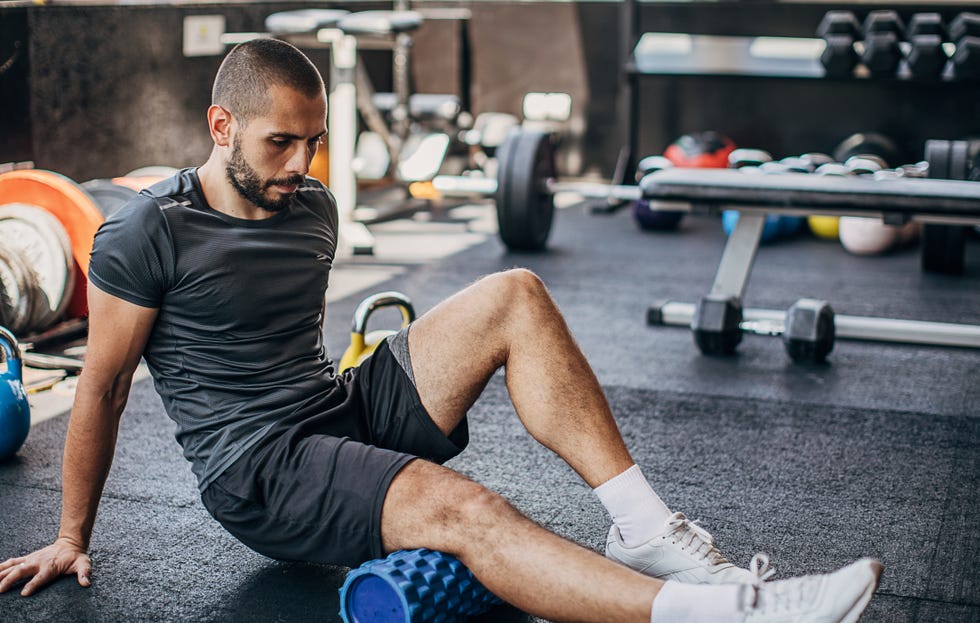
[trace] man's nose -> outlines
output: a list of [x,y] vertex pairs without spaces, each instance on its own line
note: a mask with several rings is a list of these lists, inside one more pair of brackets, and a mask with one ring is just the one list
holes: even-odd
[[309,171],[313,153],[302,143],[298,143],[293,150],[286,165],[287,171],[290,175],[297,175],[305,176]]

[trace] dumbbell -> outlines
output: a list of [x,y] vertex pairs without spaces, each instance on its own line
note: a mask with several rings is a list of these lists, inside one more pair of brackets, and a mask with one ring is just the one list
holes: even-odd
[[344,353],[340,361],[339,372],[359,365],[373,353],[383,340],[397,332],[393,330],[378,330],[366,333],[368,319],[376,311],[385,307],[397,307],[402,315],[402,328],[407,327],[415,318],[415,312],[410,299],[404,294],[394,291],[376,293],[364,299],[358,306],[353,314],[353,318],[350,344]]
[[875,10],[868,14],[862,26],[864,36],[861,57],[861,61],[866,67],[873,78],[890,77],[895,75],[902,57],[900,42],[905,38],[905,27],[898,13],[892,10]]
[[349,573],[340,591],[340,614],[344,623],[458,623],[485,612],[502,601],[485,588],[459,560],[448,554],[426,549],[396,551],[384,559],[369,561]]
[[963,80],[980,78],[980,13],[963,12],[958,14],[949,25],[949,39],[955,43],[955,50],[952,56],[952,74],[956,79]]
[[927,13],[916,13],[909,19],[907,34],[907,45],[904,52],[905,61],[910,77],[917,79],[935,79],[941,76],[948,59],[943,43],[946,39],[947,34],[941,13],[929,12]]
[[860,31],[861,26],[853,12],[844,10],[835,10],[826,12],[817,29],[817,36],[824,40],[825,46],[820,57],[820,61],[824,68],[827,75],[831,77],[844,77],[851,76],[858,61],[858,56],[853,45]]
[[[719,294],[708,294],[700,299],[696,305],[691,325],[694,341],[704,355],[733,355],[745,332],[765,335],[782,336],[785,350],[795,363],[822,363],[833,348],[835,337],[834,313],[828,302],[814,299],[800,299],[789,308],[783,321],[743,321],[741,303],[737,297]],[[659,324],[656,318],[648,318],[648,324]],[[650,308],[650,313],[655,313],[656,306]]]

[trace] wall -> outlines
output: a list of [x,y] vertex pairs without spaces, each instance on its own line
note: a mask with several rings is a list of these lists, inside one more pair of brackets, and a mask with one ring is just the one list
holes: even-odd
[[[189,165],[202,162],[211,148],[203,118],[219,57],[184,58],[181,51],[182,19],[189,14],[224,14],[229,32],[261,30],[265,15],[305,4],[268,2],[231,4],[102,6],[80,5],[0,7],[0,69],[12,53],[13,40],[27,48],[0,76],[0,161],[33,159],[39,167],[55,169],[78,180],[117,175],[147,164]],[[418,90],[468,94],[473,111],[518,112],[525,91],[564,91],[573,95],[573,133],[562,151],[564,172],[591,171],[610,175],[623,142],[619,50],[626,40],[618,32],[622,4],[615,2],[425,2],[423,6],[462,6],[472,10],[472,18],[464,31],[451,22],[428,22],[417,35],[415,55]],[[637,126],[640,155],[660,151],[680,133],[706,129],[725,131],[741,144],[762,147],[781,155],[832,147],[835,142],[857,129],[891,132],[907,149],[911,160],[926,138],[957,138],[980,130],[980,85],[973,83],[930,85],[890,82],[684,77],[646,77],[638,82],[641,111]],[[705,3],[640,4],[637,29],[710,34],[771,34],[811,36],[823,12],[837,4]],[[385,53],[368,53],[369,70],[382,88],[390,78]],[[388,6],[378,2],[349,2],[323,6],[360,10]],[[307,50],[317,64],[326,69],[329,56],[323,50]],[[903,13],[940,5],[902,6]]]

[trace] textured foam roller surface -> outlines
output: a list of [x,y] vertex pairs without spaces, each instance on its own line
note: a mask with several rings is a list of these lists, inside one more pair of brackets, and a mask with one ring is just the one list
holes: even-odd
[[346,623],[456,623],[484,612],[503,602],[479,583],[470,571],[452,555],[425,549],[395,551],[386,558],[367,562],[349,573],[340,591],[341,616]]

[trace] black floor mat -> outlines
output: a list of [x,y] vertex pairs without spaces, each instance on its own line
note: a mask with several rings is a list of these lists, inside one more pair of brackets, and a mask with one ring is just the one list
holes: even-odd
[[[714,220],[693,219],[676,235],[648,235],[636,230],[625,214],[598,218],[572,208],[559,213],[552,252],[541,255],[506,255],[494,240],[432,265],[417,268],[377,289],[397,288],[412,295],[420,312],[485,273],[516,265],[530,266],[544,278],[599,375],[630,448],[659,493],[673,507],[699,519],[736,563],[746,564],[755,551],[768,551],[781,577],[832,569],[861,556],[875,556],[886,564],[882,584],[863,621],[893,622],[980,621],[980,582],[975,570],[980,559],[980,422],[978,418],[980,357],[976,351],[840,341],[826,366],[793,366],[776,339],[749,338],[734,359],[699,356],[686,330],[643,326],[645,306],[656,298],[692,301],[709,287],[724,242]],[[27,601],[12,593],[0,596],[3,621],[337,621],[337,589],[342,582],[344,569],[273,562],[253,553],[223,532],[201,507],[191,473],[172,437],[172,427],[149,381],[135,384],[91,549],[96,569],[89,591],[66,579]],[[801,296],[827,297],[841,313],[977,323],[980,306],[980,262],[972,241],[965,277],[922,275],[914,250],[874,259],[849,257],[834,245],[804,239],[762,249],[745,301],[752,307],[785,307]],[[471,447],[450,465],[504,494],[534,519],[589,548],[600,548],[609,520],[591,492],[558,458],[529,439],[516,419],[499,376],[471,412]],[[0,465],[0,558],[46,544],[56,533],[60,506],[60,463],[66,416],[37,425],[18,457]],[[330,306],[327,342],[337,356],[346,342],[354,298]],[[513,610],[501,609],[481,618],[485,623],[529,620]]]

